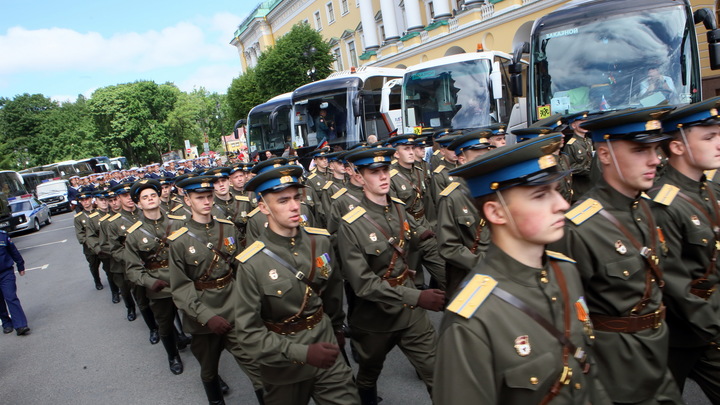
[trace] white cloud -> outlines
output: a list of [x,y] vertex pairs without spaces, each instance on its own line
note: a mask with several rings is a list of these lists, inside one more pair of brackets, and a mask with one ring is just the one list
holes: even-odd
[[231,83],[234,78],[240,76],[239,62],[238,65],[207,65],[199,68],[183,81],[176,84],[181,91],[189,92],[196,88],[204,87],[207,91],[225,94]]

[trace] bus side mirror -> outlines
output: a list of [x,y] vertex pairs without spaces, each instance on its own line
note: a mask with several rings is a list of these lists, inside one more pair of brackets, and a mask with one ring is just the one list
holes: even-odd
[[720,29],[717,29],[717,26],[714,13],[709,8],[703,8],[695,11],[693,15],[694,23],[698,24],[702,22],[705,28],[708,30],[707,37],[710,65],[712,70],[716,70],[720,69]]
[[243,126],[246,124],[246,120],[244,119],[240,119],[235,123],[233,131],[233,135],[235,139],[239,139],[238,127]]
[[509,66],[511,91],[514,97],[520,97],[524,96],[522,77],[523,66],[522,61],[522,55],[530,52],[530,42],[522,42],[516,46],[516,47],[513,51],[513,63]]

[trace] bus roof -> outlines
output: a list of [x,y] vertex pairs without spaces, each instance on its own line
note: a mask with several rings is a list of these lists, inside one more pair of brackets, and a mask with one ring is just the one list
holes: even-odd
[[249,111],[248,115],[255,113],[266,112],[270,112],[274,110],[277,106],[282,105],[290,105],[291,101],[292,93],[285,93],[274,97],[264,103],[255,106]]
[[496,55],[508,59],[512,58],[511,54],[499,51],[484,51],[482,52],[474,52],[451,55],[423,62],[409,67],[405,70],[406,74],[410,72],[426,69],[432,67],[445,65],[460,62],[472,60],[486,59],[491,61]]
[[292,92],[292,97],[293,103],[299,99],[306,98],[312,95],[334,91],[340,89],[346,89],[350,87],[360,87],[364,81],[372,77],[380,77],[401,78],[404,73],[405,69],[366,67],[362,67],[353,72],[352,70],[333,73],[328,78],[303,85]]

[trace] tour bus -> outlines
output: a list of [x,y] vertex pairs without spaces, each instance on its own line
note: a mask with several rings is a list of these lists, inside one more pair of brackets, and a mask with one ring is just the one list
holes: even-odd
[[256,106],[251,109],[248,115],[247,122],[247,142],[250,152],[269,150],[279,156],[284,149],[285,144],[292,142],[292,134],[291,129],[292,125],[291,118],[292,109],[291,100],[292,93],[286,93],[277,96],[262,104]]
[[30,196],[26,189],[21,175],[14,171],[0,171],[0,230],[8,232],[14,231],[22,219],[19,217],[13,217],[10,207],[9,202],[19,197]]
[[[702,100],[699,54],[695,24],[703,22],[708,32],[710,65],[712,69],[720,68],[720,31],[716,30],[714,13],[707,9],[699,9],[693,13],[688,0],[578,0],[570,2],[536,21],[526,23],[517,31],[513,44],[515,62],[524,54],[529,53],[529,68],[527,72],[527,122],[534,122],[552,115],[588,111],[592,114],[632,107],[647,107],[662,104],[686,104]],[[522,67],[516,64],[513,68],[512,84],[514,92],[522,92]]]
[[103,173],[112,170],[113,166],[110,159],[106,156],[95,156],[97,157],[88,158],[77,161],[81,163],[86,163],[90,166],[91,170],[95,173]]
[[35,172],[31,172],[21,173],[21,176],[25,185],[25,187],[28,192],[35,193],[36,188],[38,184],[49,181],[55,179],[59,179],[53,171],[39,171]]

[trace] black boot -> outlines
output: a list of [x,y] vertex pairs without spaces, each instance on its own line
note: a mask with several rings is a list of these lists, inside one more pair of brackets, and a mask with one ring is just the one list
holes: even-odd
[[217,379],[218,379],[222,394],[225,395],[229,394],[230,388],[218,374]]
[[140,311],[144,321],[150,330],[150,335],[149,340],[151,344],[157,344],[160,340],[158,332],[158,327],[153,314],[149,307]]
[[189,345],[191,341],[191,337],[184,334],[182,328],[182,324],[178,313],[176,311],[175,315],[175,319],[174,323],[175,329],[175,334],[177,346],[179,350],[185,349]]
[[210,405],[225,405],[222,392],[220,388],[219,377],[215,377],[212,381],[207,382],[203,381],[203,384],[209,404]]
[[176,375],[182,374],[184,370],[184,367],[181,359],[179,355],[174,336],[170,335],[171,336],[161,336],[160,338],[167,353],[169,362],[169,368],[172,373]]
[[127,307],[127,320],[132,322],[133,321],[136,319],[136,311],[134,306],[130,306],[132,307]]
[[358,387],[358,390],[362,405],[377,405],[379,401],[377,395],[377,387],[367,388],[362,388]]
[[255,390],[255,393],[258,400],[258,402],[260,405],[264,405],[264,391],[261,389],[257,390]]

